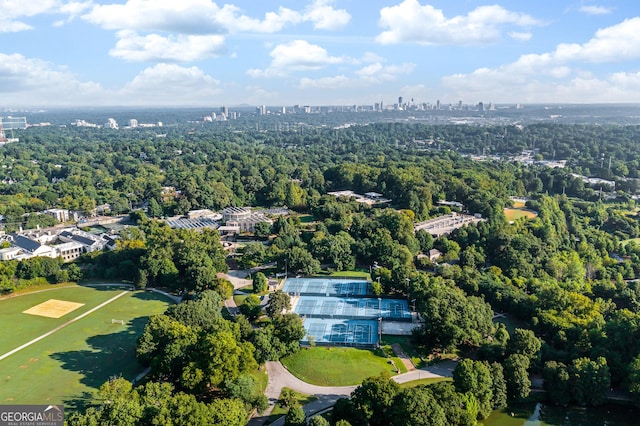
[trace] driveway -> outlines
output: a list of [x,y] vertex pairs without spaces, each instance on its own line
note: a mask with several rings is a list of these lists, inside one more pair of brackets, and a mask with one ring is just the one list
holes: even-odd
[[[269,378],[265,393],[269,400],[269,409],[260,417],[253,417],[249,423],[250,426],[264,425],[273,408],[277,402],[283,387],[289,388],[307,394],[317,396],[317,400],[302,407],[307,415],[317,413],[333,406],[339,398],[349,396],[357,386],[326,387],[309,384],[299,379],[292,374],[279,362],[266,362],[266,370]],[[417,369],[391,378],[398,383],[403,383],[426,378],[451,377],[457,362],[453,361],[448,361],[421,369]],[[284,416],[271,424],[277,426],[284,426]]]

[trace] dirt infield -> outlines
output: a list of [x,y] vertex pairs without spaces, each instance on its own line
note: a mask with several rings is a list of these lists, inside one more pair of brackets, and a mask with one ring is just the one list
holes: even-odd
[[30,308],[22,313],[52,318],[59,318],[85,305],[83,303],[79,303],[59,300],[55,299],[50,299],[46,301]]

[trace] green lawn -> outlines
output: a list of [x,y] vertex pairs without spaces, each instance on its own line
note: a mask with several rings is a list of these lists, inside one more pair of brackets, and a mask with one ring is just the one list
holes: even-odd
[[338,271],[331,273],[330,276],[335,277],[361,278],[369,279],[370,280],[371,279],[370,275],[368,271]]
[[508,221],[514,221],[520,218],[524,217],[530,219],[537,217],[538,213],[532,210],[521,208],[505,208],[504,211],[505,216]]
[[420,379],[400,384],[401,388],[411,388],[422,385],[428,385],[444,381],[451,381],[454,379],[447,377],[437,377],[433,378],[428,378]]
[[[55,404],[62,403],[71,411],[92,402],[95,390],[112,376],[121,376],[132,381],[144,368],[135,360],[135,344],[150,315],[164,312],[171,302],[164,296],[153,292],[127,291],[124,295],[96,311],[0,361],[0,404]],[[110,287],[104,288],[74,287],[24,295],[0,301],[0,325],[5,331],[1,332],[0,355],[4,354],[42,334],[78,316],[123,291]],[[22,314],[22,311],[49,299],[69,300],[86,305],[57,319]],[[112,324],[112,319],[124,320],[125,324]]]
[[320,346],[303,349],[294,355],[281,360],[291,373],[305,382],[321,386],[344,386],[360,384],[367,377],[374,376],[386,371],[391,375],[395,375],[394,368],[386,358],[376,355],[373,351],[353,348],[343,348]]

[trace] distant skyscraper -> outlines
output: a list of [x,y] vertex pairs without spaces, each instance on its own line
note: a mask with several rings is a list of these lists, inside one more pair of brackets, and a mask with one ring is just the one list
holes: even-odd
[[478,105],[478,109],[480,112],[484,112],[484,106],[483,102],[479,102]]
[[439,110],[440,110],[440,100],[437,100],[436,103],[436,109]]
[[129,127],[134,128],[138,127],[138,120],[136,119],[130,119],[129,122]]
[[399,96],[398,100],[398,104],[401,108],[403,104],[403,97],[401,96]]
[[106,128],[114,129],[118,129],[118,124],[116,120],[110,117],[105,125]]
[[229,114],[229,108],[226,106],[222,106],[221,109],[221,113],[226,117],[224,118],[228,118]]

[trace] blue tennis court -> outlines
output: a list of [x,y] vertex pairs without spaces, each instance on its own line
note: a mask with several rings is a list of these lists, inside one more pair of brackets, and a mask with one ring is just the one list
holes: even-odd
[[380,317],[396,321],[411,321],[412,318],[409,309],[407,301],[400,299],[380,299],[360,297],[353,298],[335,297],[309,296],[300,296],[294,308],[294,312],[299,315],[308,318],[317,318],[376,319]]
[[336,320],[326,319],[307,318],[304,323],[305,331],[305,336],[301,341],[307,343],[312,339],[316,344],[325,345],[373,346],[377,345],[378,339],[378,322],[374,320],[358,320],[340,319]]
[[285,282],[283,288],[283,292],[293,295],[344,296],[364,296],[368,294],[369,286],[367,280],[359,279],[318,278],[288,278]]

